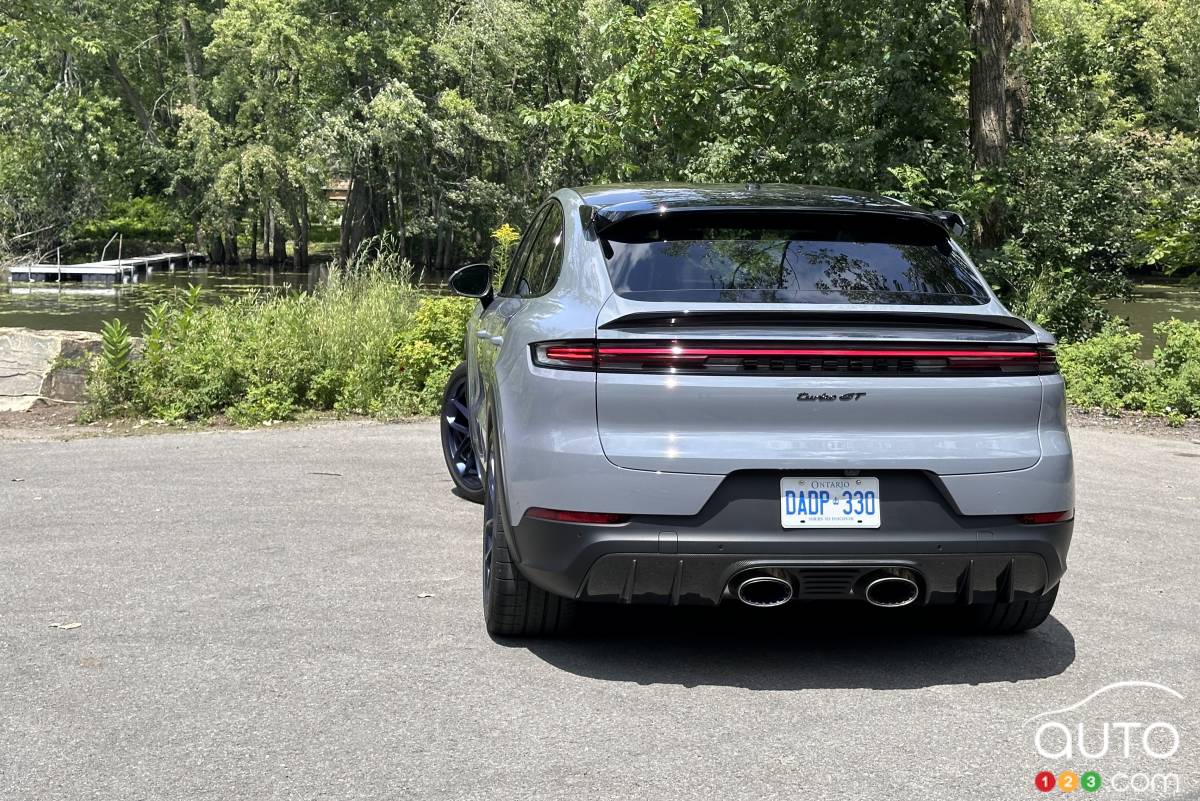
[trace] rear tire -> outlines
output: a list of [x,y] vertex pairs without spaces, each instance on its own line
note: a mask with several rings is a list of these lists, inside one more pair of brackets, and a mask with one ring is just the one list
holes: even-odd
[[1028,601],[998,602],[990,604],[973,605],[968,608],[968,628],[976,633],[991,634],[1014,634],[1035,628],[1044,622],[1050,614],[1055,603],[1060,584],[1038,599]]
[[530,583],[521,573],[511,554],[507,533],[508,512],[499,471],[499,454],[493,424],[490,428],[483,482],[484,486],[483,603],[486,628],[489,634],[496,636],[521,637],[555,636],[565,634],[573,627],[577,604],[574,600],[552,594]]

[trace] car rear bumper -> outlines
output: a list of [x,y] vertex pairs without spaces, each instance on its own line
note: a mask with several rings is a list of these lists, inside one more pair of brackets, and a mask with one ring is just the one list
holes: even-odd
[[701,512],[693,516],[638,516],[622,525],[583,525],[526,518],[509,531],[522,573],[537,586],[560,595],[595,601],[673,604],[719,604],[732,578],[745,570],[766,567],[781,568],[791,579],[799,599],[860,598],[864,577],[880,570],[904,568],[918,575],[923,603],[970,603],[1038,597],[1056,585],[1064,573],[1074,522],[1023,526],[1012,516],[972,516],[958,515],[935,479],[915,471],[874,472],[880,480],[882,526],[877,529],[784,530],[779,523],[779,477],[798,472],[748,471],[729,475]]

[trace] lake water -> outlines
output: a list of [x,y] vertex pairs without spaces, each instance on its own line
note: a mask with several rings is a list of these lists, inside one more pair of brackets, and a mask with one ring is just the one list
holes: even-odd
[[1106,305],[1110,312],[1128,320],[1131,330],[1143,334],[1141,357],[1148,359],[1153,355],[1153,324],[1175,317],[1187,321],[1200,320],[1200,287],[1191,287],[1174,284],[1147,284],[1136,285],[1130,302],[1110,301]]
[[143,316],[151,306],[186,291],[189,285],[199,285],[205,290],[202,298],[212,304],[225,297],[236,297],[252,292],[294,293],[311,291],[326,279],[329,265],[317,265],[307,272],[273,270],[265,267],[209,266],[171,272],[160,269],[136,283],[112,286],[81,283],[6,282],[0,279],[0,327],[14,326],[31,328],[99,331],[104,322],[116,318],[126,323],[135,335],[140,333]]

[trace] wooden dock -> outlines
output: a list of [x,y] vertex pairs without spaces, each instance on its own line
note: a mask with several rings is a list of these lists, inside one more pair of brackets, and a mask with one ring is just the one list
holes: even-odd
[[100,283],[108,285],[134,283],[152,272],[155,267],[166,266],[170,271],[180,267],[191,268],[196,262],[203,261],[203,255],[190,252],[176,252],[75,264],[40,264],[14,265],[9,268],[10,280],[14,282],[79,282]]

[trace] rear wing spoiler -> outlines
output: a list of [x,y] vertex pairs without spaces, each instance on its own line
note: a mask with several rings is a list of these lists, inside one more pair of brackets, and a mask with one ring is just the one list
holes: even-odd
[[954,236],[962,236],[966,230],[966,221],[959,213],[951,211],[926,211],[918,209],[892,208],[792,207],[719,205],[670,209],[666,207],[653,211],[642,208],[624,209],[617,207],[603,208],[585,204],[579,207],[580,221],[585,232],[598,237],[603,236],[604,231],[619,223],[641,217],[655,217],[666,214],[685,214],[720,212],[739,213],[781,213],[803,215],[814,214],[848,216],[872,215],[916,219],[936,225]]
[[1024,321],[1013,316],[945,311],[927,312],[901,311],[894,312],[878,311],[731,310],[727,311],[649,311],[626,314],[600,324],[599,329],[738,327],[757,327],[768,326],[786,328],[812,327],[816,326],[832,328],[863,326],[904,328],[916,326],[931,328],[946,328],[1019,332],[1027,336],[1037,332]]

